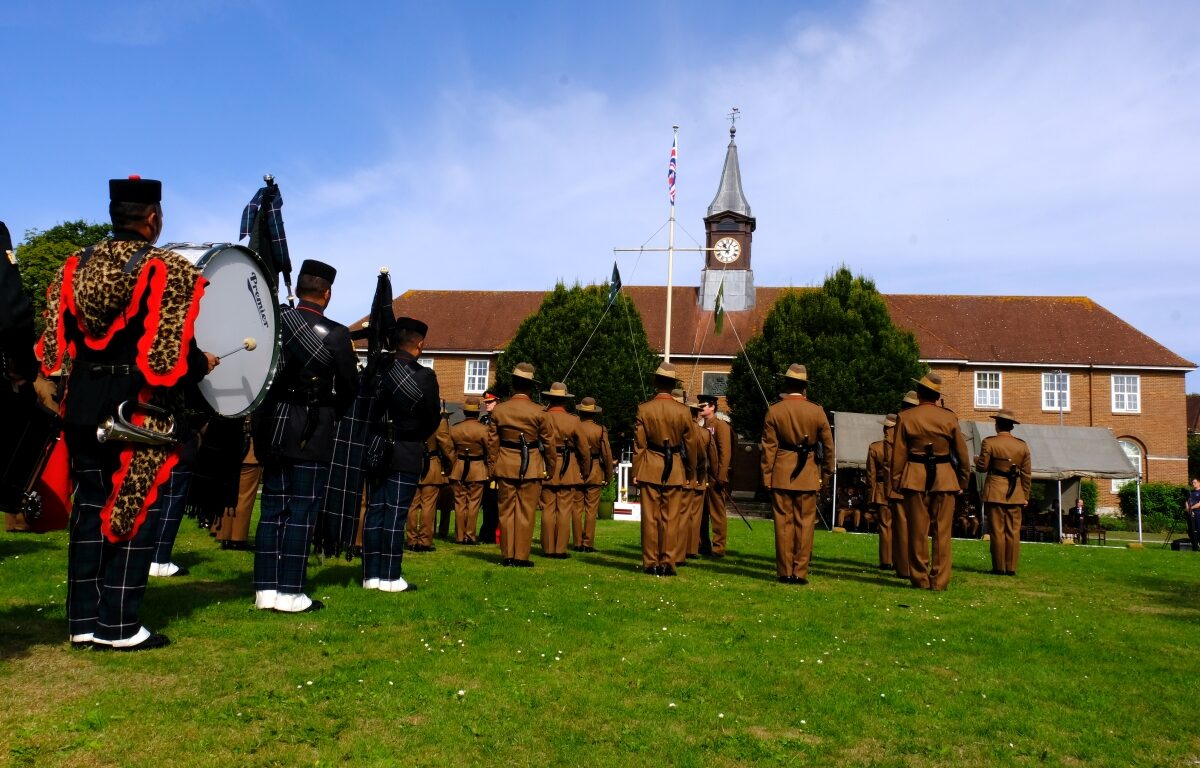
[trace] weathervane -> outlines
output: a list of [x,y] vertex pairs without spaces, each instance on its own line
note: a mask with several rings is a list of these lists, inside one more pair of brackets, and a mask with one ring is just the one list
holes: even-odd
[[736,120],[740,118],[740,109],[736,107],[732,107],[732,111],[726,116],[730,119],[732,128],[736,128]]

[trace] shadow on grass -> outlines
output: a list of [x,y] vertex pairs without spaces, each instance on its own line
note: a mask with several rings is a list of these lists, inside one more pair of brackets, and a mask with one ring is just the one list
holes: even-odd
[[[145,625],[159,632],[168,633],[173,622],[191,615],[213,604],[246,595],[248,603],[251,592],[245,580],[239,577],[220,581],[198,581],[185,576],[171,579],[158,579],[150,581],[139,616]],[[61,605],[49,610],[34,603],[25,603],[0,610],[0,625],[6,629],[0,635],[0,660],[11,660],[27,656],[33,647],[47,645],[66,647],[68,629]]]
[[1139,587],[1145,591],[1148,598],[1161,605],[1173,609],[1167,615],[1175,619],[1182,619],[1192,624],[1200,613],[1200,594],[1194,579],[1190,579],[1162,576],[1143,575],[1130,578]]
[[9,534],[4,538],[0,539],[0,559],[25,555],[61,547],[56,542],[45,539],[34,533],[22,533],[18,534]]

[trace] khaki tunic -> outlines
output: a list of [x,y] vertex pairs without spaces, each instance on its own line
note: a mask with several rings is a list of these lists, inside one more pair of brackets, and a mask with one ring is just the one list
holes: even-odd
[[[485,482],[489,476],[487,464],[488,456],[487,447],[488,427],[477,419],[469,418],[450,428],[450,436],[453,443],[453,452],[454,462],[449,476],[451,480],[462,482]],[[473,458],[468,465],[464,459],[469,456]]]
[[[822,408],[801,395],[787,394],[769,408],[764,423],[761,463],[763,485],[773,490],[805,491],[814,492],[821,489],[822,477],[833,474],[835,461],[833,439],[828,421]],[[808,446],[810,450],[807,460],[799,473],[793,479],[792,474],[800,459],[800,454],[790,446]],[[824,456],[818,460],[816,446],[822,446]]]
[[869,444],[867,459],[867,482],[869,490],[869,503],[873,505],[888,505],[890,490],[888,480],[890,476],[886,461],[886,452],[884,440],[880,440]]
[[[524,394],[515,394],[510,399],[498,404],[492,412],[489,426],[488,451],[494,477],[513,480],[542,480],[554,467],[556,446],[549,416],[545,410]],[[520,475],[521,453],[519,448],[501,445],[501,442],[517,442],[522,434],[529,444],[529,463],[524,477]],[[545,451],[545,462],[535,443],[538,439],[542,440]]]
[[592,447],[587,434],[582,426],[582,420],[558,406],[547,410],[553,434],[554,443],[557,447],[555,460],[557,469],[543,483],[544,487],[577,486],[583,484],[583,475],[589,469]]
[[[975,471],[988,473],[984,486],[982,502],[1006,505],[1025,505],[1028,501],[1031,488],[1031,458],[1027,443],[1007,432],[1003,432],[983,440],[980,453],[975,462]],[[1015,468],[1019,474],[1010,496],[1010,481],[1006,474]]]

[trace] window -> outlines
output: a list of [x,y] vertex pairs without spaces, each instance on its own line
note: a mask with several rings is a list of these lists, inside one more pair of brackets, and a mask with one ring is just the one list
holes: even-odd
[[724,372],[702,372],[702,394],[706,395],[725,396],[727,392],[729,374]]
[[479,394],[485,392],[488,384],[489,364],[488,360],[471,359],[466,361],[466,375],[465,379],[464,392],[468,394]]
[[1117,413],[1140,413],[1140,377],[1136,375],[1113,375],[1111,379],[1112,383],[1112,412]]
[[976,371],[975,376],[975,408],[999,408],[1001,404],[1001,373],[997,371]]
[[1070,410],[1070,387],[1069,374],[1057,371],[1042,374],[1042,411],[1061,411],[1066,412]]
[[[1131,440],[1121,439],[1117,442],[1129,459],[1130,463],[1136,470],[1140,478],[1143,474],[1142,463],[1142,454],[1141,447],[1135,442]],[[1135,481],[1132,479],[1122,479],[1118,480],[1113,480],[1111,484],[1111,490],[1115,495],[1124,485]]]
[[419,364],[427,368],[432,369],[434,368],[434,359],[430,357],[421,357],[416,360]]

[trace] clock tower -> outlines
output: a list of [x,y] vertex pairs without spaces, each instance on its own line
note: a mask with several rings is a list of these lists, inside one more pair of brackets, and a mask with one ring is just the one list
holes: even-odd
[[722,292],[722,306],[727,311],[740,311],[754,308],[755,294],[752,271],[750,267],[752,238],[756,223],[742,189],[737,149],[735,141],[736,127],[731,127],[729,143],[719,187],[705,218],[706,248],[715,249],[707,252],[700,286],[700,302],[702,310],[714,310],[718,291]]

